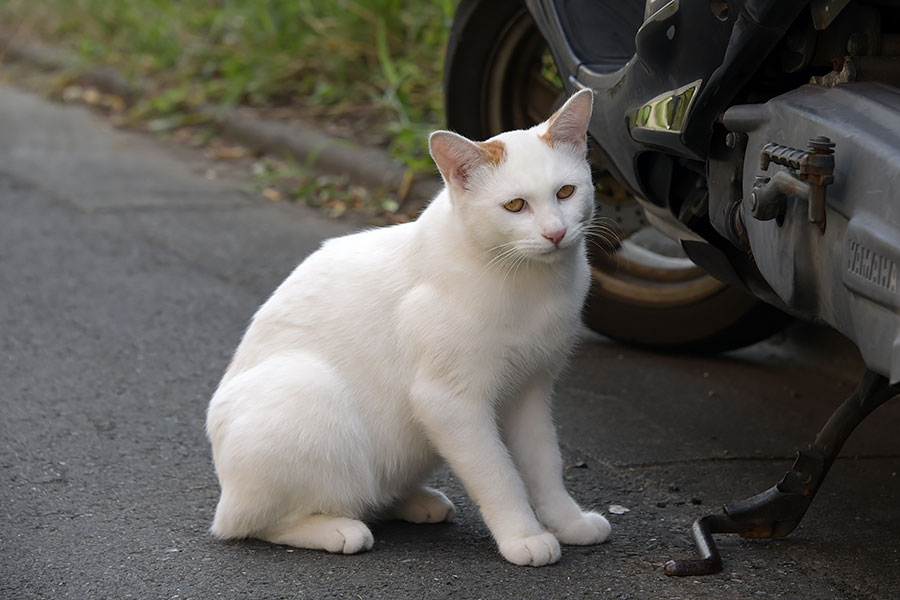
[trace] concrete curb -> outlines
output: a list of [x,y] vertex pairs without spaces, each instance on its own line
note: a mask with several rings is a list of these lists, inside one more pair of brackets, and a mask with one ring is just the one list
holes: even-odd
[[53,48],[30,42],[17,42],[13,40],[0,38],[0,61],[5,59],[29,64],[39,69],[47,71],[59,71],[77,74],[77,81],[82,84],[90,85],[97,88],[106,93],[113,94],[121,97],[130,103],[134,101],[144,93],[143,89],[129,81],[114,69],[103,67],[94,68],[85,71],[82,63],[70,55],[66,53]]
[[399,193],[406,209],[425,205],[440,189],[440,180],[429,176],[419,176],[410,180],[403,165],[389,158],[385,152],[376,148],[358,146],[349,141],[329,136],[315,130],[294,124],[290,125],[275,121],[247,117],[233,111],[222,113],[215,109],[204,109],[200,112],[215,122],[223,135],[251,148],[275,154],[290,154],[301,164],[321,172],[348,176],[354,181],[370,187],[390,190]]
[[[329,136],[319,131],[293,124],[245,116],[236,112],[210,107],[203,107],[194,111],[198,116],[215,123],[222,135],[256,151],[280,155],[289,154],[300,164],[323,174],[345,175],[360,185],[398,192],[404,209],[415,212],[426,204],[441,188],[440,178],[426,175],[410,176],[405,166],[389,157],[385,151],[377,148],[360,146],[349,141]],[[42,70],[76,73],[78,82],[121,97],[131,103],[146,93],[143,87],[128,80],[115,70],[103,67],[85,68],[77,59],[56,49],[39,44],[0,38],[0,60],[4,59],[26,63]]]

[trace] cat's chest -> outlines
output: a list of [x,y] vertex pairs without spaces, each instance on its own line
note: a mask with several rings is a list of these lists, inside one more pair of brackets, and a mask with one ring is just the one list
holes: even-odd
[[580,322],[580,312],[584,297],[582,286],[538,285],[531,287],[483,289],[471,282],[458,281],[452,286],[427,284],[418,286],[409,292],[399,306],[397,338],[406,350],[405,356],[418,365],[431,365],[424,371],[438,373],[454,373],[460,376],[476,373],[506,374],[544,369],[553,370],[565,361],[574,342]]
[[520,368],[536,367],[542,364],[556,361],[566,355],[574,340],[579,322],[581,301],[566,294],[552,295],[543,294],[520,298],[494,315],[495,327],[485,329],[488,336],[483,339],[486,346],[491,347],[492,354]]

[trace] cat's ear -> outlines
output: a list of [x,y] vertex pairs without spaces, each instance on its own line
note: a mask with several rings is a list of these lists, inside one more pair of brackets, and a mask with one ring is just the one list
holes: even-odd
[[587,130],[590,120],[593,104],[593,92],[589,89],[584,89],[571,96],[564,105],[547,120],[548,125],[547,130],[540,137],[551,146],[564,145],[573,145],[581,151],[587,151]]
[[429,147],[430,153],[445,182],[449,186],[458,186],[465,189],[470,176],[474,170],[482,166],[499,164],[505,157],[505,147],[503,143],[497,140],[484,142],[473,142],[458,134],[448,131],[434,131],[429,138]]

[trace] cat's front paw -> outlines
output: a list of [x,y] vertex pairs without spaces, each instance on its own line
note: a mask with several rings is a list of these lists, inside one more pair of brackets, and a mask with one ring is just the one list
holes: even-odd
[[324,537],[323,542],[324,549],[331,553],[354,554],[372,549],[374,542],[373,535],[367,526],[360,521],[346,519],[339,523]]
[[581,517],[572,521],[567,524],[557,532],[556,536],[559,541],[564,544],[575,545],[587,545],[598,544],[606,541],[609,536],[611,529],[610,525],[606,518],[599,514],[594,512],[582,513]]
[[438,523],[452,520],[455,515],[455,505],[441,492],[432,488],[424,487],[416,492],[410,497],[398,505],[394,510],[394,517],[413,523]]
[[541,566],[554,563],[559,560],[561,552],[558,540],[551,533],[545,533],[506,541],[499,544],[500,553],[510,562],[519,565]]

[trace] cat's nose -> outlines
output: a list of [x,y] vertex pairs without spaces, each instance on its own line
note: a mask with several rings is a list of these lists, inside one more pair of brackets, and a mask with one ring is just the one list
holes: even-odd
[[562,228],[548,232],[542,232],[543,237],[551,241],[553,244],[558,246],[561,241],[567,232],[566,228]]

